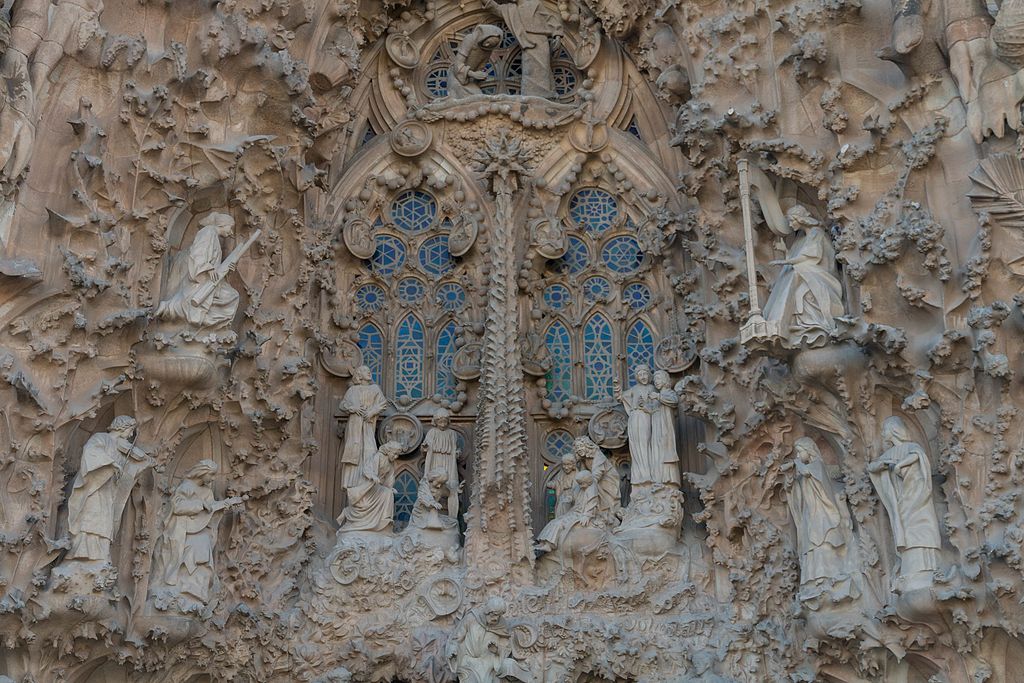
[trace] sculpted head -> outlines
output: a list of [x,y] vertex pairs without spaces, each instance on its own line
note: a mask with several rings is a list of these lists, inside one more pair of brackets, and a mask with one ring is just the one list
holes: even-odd
[[233,229],[235,224],[234,220],[230,215],[222,213],[210,213],[199,222],[201,227],[215,226],[218,235],[222,237],[227,237],[233,234]]
[[486,624],[490,626],[498,626],[507,609],[507,605],[504,599],[497,596],[488,599],[483,606],[483,613]]
[[382,454],[390,461],[394,461],[400,454],[402,450],[402,444],[397,441],[392,440],[386,442],[380,446],[379,451]]
[[892,416],[883,421],[882,436],[883,448],[887,449],[900,444],[914,441],[913,440],[908,427],[902,418],[898,416]]
[[561,465],[563,473],[573,473],[577,468],[577,459],[575,453],[568,453],[563,455],[561,461]]
[[212,483],[215,475],[219,469],[218,465],[213,460],[205,459],[200,461],[189,469],[185,474],[185,478],[190,480],[197,481],[207,486]]
[[794,447],[795,455],[800,462],[807,464],[820,457],[820,452],[815,441],[808,437],[802,437],[795,442]]
[[659,389],[664,389],[670,387],[671,379],[669,373],[664,370],[656,370],[653,375],[653,382],[655,387]]
[[444,408],[438,408],[433,414],[431,421],[432,425],[440,429],[446,429],[450,423],[450,412]]
[[136,421],[132,416],[122,415],[114,418],[108,429],[110,433],[130,441],[134,435],[137,425]]
[[820,227],[820,222],[812,216],[808,210],[803,206],[798,204],[788,210],[786,216],[791,227],[795,229],[799,228],[803,229],[807,229],[815,227]]
[[633,370],[634,376],[638,384],[643,385],[650,385],[652,378],[650,367],[646,365],[638,365]]
[[352,379],[354,384],[364,385],[372,383],[372,373],[370,369],[367,365],[359,365],[353,372]]

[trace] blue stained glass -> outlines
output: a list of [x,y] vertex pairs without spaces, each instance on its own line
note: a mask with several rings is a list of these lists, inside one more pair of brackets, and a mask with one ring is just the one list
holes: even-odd
[[636,239],[631,236],[620,236],[610,239],[604,246],[601,253],[601,259],[608,268],[617,273],[624,274],[630,274],[636,272],[640,267],[643,257],[640,247]]
[[564,66],[557,65],[552,68],[552,73],[556,95],[565,96],[572,94],[576,88],[577,79],[576,74],[571,68]]
[[398,299],[405,304],[415,304],[422,300],[425,294],[426,289],[423,283],[419,280],[415,278],[405,278],[398,282],[397,291]]
[[454,263],[448,248],[448,236],[442,234],[427,239],[421,246],[419,252],[419,263],[425,271],[436,276],[441,276],[454,269]]
[[518,41],[512,33],[508,29],[503,26],[503,31],[502,40],[499,45],[499,49],[506,49],[518,45]]
[[449,282],[443,284],[437,289],[436,298],[440,306],[445,310],[451,312],[455,312],[462,309],[465,305],[466,299],[466,293],[462,286],[456,283]]
[[365,145],[378,135],[377,134],[372,125],[368,123],[363,137],[360,145]]
[[382,379],[384,352],[383,336],[379,328],[372,323],[366,323],[358,329],[358,345],[362,353],[363,364],[369,367],[374,381],[378,385],[382,384]]
[[628,382],[632,387],[636,382],[632,369],[640,365],[645,365],[653,368],[654,349],[655,345],[653,333],[644,321],[638,320],[628,328],[626,339],[626,351],[627,365],[630,370]]
[[370,260],[370,266],[374,273],[383,276],[390,276],[400,269],[404,265],[406,257],[405,247],[401,240],[392,235],[378,234],[376,238],[376,249]]
[[631,119],[626,129],[627,132],[635,136],[638,140],[643,141],[643,137],[640,131],[635,114]]
[[382,310],[386,304],[385,293],[382,287],[375,284],[367,284],[360,287],[357,291],[355,297],[356,304],[360,311],[365,314],[378,312]]
[[406,527],[410,520],[418,494],[418,483],[414,475],[406,470],[399,473],[395,479],[394,488],[395,493],[394,502],[394,531],[400,531]]
[[584,358],[586,395],[587,399],[597,401],[608,399],[613,396],[612,388],[614,361],[614,354],[612,336],[612,328],[604,316],[597,314],[588,320],[584,328]]
[[584,299],[589,303],[593,303],[607,301],[611,292],[611,286],[609,282],[605,277],[595,276],[586,280],[583,285]]
[[448,82],[449,72],[447,66],[438,66],[431,69],[426,76],[426,88],[429,94],[435,98],[445,98],[448,94]]
[[568,245],[566,253],[560,258],[554,261],[554,267],[556,271],[562,274],[577,274],[587,267],[589,260],[589,255],[586,244],[580,239],[574,236],[570,236],[568,240]]
[[424,358],[425,344],[424,329],[420,320],[410,313],[399,324],[397,329],[395,347],[395,397],[408,397],[412,399],[422,399],[424,394]]
[[562,429],[557,429],[548,433],[545,438],[544,447],[544,458],[550,462],[556,464],[560,464],[562,457],[571,452],[573,446],[574,436],[569,432]]
[[554,284],[549,286],[544,290],[543,295],[544,300],[547,305],[554,310],[560,310],[566,307],[571,301],[571,293],[569,289],[563,285],[559,284]]
[[574,222],[588,233],[599,234],[609,230],[619,215],[618,203],[613,196],[607,192],[598,188],[583,188],[574,193],[569,202],[569,215]]
[[442,398],[452,400],[457,397],[456,380],[452,372],[452,363],[456,350],[456,339],[457,329],[454,321],[450,321],[442,327],[437,337],[436,346],[436,393],[440,394]]
[[437,202],[429,193],[417,190],[408,190],[397,196],[391,204],[390,213],[391,219],[399,229],[412,234],[417,234],[429,229],[437,216]]
[[648,287],[642,283],[635,282],[627,285],[623,291],[623,299],[628,306],[634,310],[642,310],[650,304],[652,296]]
[[565,325],[559,321],[555,321],[548,328],[545,335],[545,341],[552,360],[552,366],[547,375],[547,386],[548,398],[556,402],[564,401],[571,396],[572,360],[571,343],[569,331]]
[[545,490],[545,511],[546,519],[549,521],[554,520],[557,507],[557,497],[555,489],[548,487]]

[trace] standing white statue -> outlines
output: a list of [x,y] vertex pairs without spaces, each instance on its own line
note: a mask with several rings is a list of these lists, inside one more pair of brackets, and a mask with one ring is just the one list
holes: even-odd
[[427,433],[424,439],[425,460],[424,472],[428,474],[438,469],[446,474],[447,500],[448,516],[457,519],[459,510],[459,480],[457,463],[458,453],[458,433],[450,427],[450,412],[443,408],[437,408],[432,417],[432,427]]
[[358,483],[348,489],[348,503],[338,520],[341,525],[341,532],[361,531],[382,532],[391,530],[394,518],[395,505],[394,498],[395,494],[394,487],[395,476],[394,463],[402,449],[402,444],[390,440],[363,462]]
[[653,400],[652,429],[652,444],[658,457],[659,467],[657,474],[658,481],[678,487],[682,483],[676,439],[676,423],[675,414],[679,401],[678,394],[671,388],[671,379],[669,373],[663,370],[657,370],[653,376],[655,391]]
[[340,410],[348,414],[344,445],[341,461],[341,470],[343,486],[347,489],[359,483],[361,467],[364,461],[375,453],[377,449],[375,430],[378,418],[388,405],[387,400],[379,387],[372,382],[372,374],[368,366],[363,365],[356,368],[352,376],[352,383],[341,400]]
[[196,329],[215,329],[227,326],[233,319],[239,303],[239,293],[224,280],[230,272],[234,271],[240,258],[261,233],[258,229],[224,259],[220,239],[230,237],[234,230],[234,219],[229,215],[221,213],[210,213],[200,221],[201,228],[196,235],[185,257],[185,266],[180,282],[171,283],[174,289],[169,298],[160,302],[154,317],[169,321],[184,321]]
[[177,598],[183,612],[201,609],[207,604],[214,581],[214,549],[223,511],[244,502],[245,498],[236,496],[216,501],[212,485],[219,466],[213,461],[205,458],[189,469],[171,497],[167,516],[164,523],[161,548],[157,555],[159,571],[154,573],[158,586],[166,586]]
[[609,526],[616,524],[621,513],[621,503],[620,480],[618,470],[599,447],[587,436],[580,436],[575,439],[573,447],[575,457],[578,462],[577,467],[588,471],[592,474],[598,497],[598,508],[603,523]]
[[500,16],[518,41],[522,49],[522,71],[521,94],[527,96],[536,96],[550,98],[556,96],[551,67],[551,52],[563,34],[562,22],[558,15],[547,8],[542,0],[521,0],[500,4],[492,0],[484,0],[484,6]]
[[512,651],[511,634],[504,618],[508,606],[501,597],[491,597],[480,607],[470,610],[457,625],[446,646],[446,655],[449,661],[449,667],[461,683],[496,683],[502,680],[514,679],[522,681],[531,681],[529,673],[521,664],[511,657]]
[[938,568],[941,542],[938,520],[934,505],[931,468],[929,460],[923,448],[913,440],[905,423],[899,416],[892,416],[883,422],[882,435],[884,452],[867,466],[869,476],[888,514],[899,559],[899,578],[894,584],[897,591],[932,584],[932,573]]
[[817,445],[812,438],[802,437],[794,443],[795,460],[783,467],[794,472],[792,478],[787,484],[788,494],[788,505],[796,527],[801,576],[801,597],[811,597],[816,585],[838,577],[843,571],[840,550],[846,545],[842,529],[843,519]]
[[785,345],[793,348],[804,346],[813,348],[823,346],[837,330],[835,318],[843,315],[842,288],[838,275],[833,245],[830,237],[804,207],[797,205],[787,212],[788,221],[794,229],[803,228],[803,235],[797,238],[785,259],[771,264],[784,266],[771,290],[763,312],[765,320],[777,322]]
[[129,416],[118,416],[112,421],[108,432],[100,432],[89,438],[83,449],[80,465],[68,501],[68,523],[71,545],[66,560],[110,561],[110,546],[115,535],[124,506],[139,474],[153,464],[145,452],[131,443],[136,427],[136,420]]
[[613,380],[613,389],[617,400],[623,405],[628,416],[627,429],[628,444],[631,458],[630,477],[633,486],[660,482],[662,474],[662,463],[657,449],[653,441],[653,418],[656,407],[660,405],[654,388],[651,383],[652,377],[650,368],[644,364],[634,368],[633,372],[636,384],[623,392],[617,379]]

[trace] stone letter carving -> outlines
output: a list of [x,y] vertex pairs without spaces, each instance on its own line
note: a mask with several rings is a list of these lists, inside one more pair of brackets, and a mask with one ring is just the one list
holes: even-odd
[[491,51],[499,46],[504,32],[499,27],[487,24],[482,24],[475,27],[464,36],[459,46],[453,61],[451,78],[448,84],[450,96],[460,98],[472,95],[483,94],[477,82],[487,79],[487,74],[483,69],[490,57]]
[[169,510],[164,524],[161,549],[158,555],[159,570],[154,577],[167,588],[168,597],[174,596],[182,612],[201,611],[208,601],[215,576],[213,565],[214,548],[218,529],[222,518],[221,512],[244,501],[240,496],[217,501],[211,486],[219,466],[213,461],[205,458],[187,471],[184,479],[177,487],[171,497]]
[[552,40],[556,44],[563,34],[562,22],[557,15],[549,10],[541,0],[520,0],[503,4],[499,4],[493,0],[485,0],[484,6],[494,12],[502,18],[522,47],[522,80],[521,95],[551,98],[555,96],[554,84],[551,69]]
[[348,505],[343,511],[338,521],[342,526],[339,532],[365,531],[376,532],[391,531],[394,515],[394,463],[401,450],[401,444],[389,441],[363,462],[358,483],[348,489]]
[[353,374],[352,384],[346,392],[340,403],[340,409],[349,414],[345,435],[344,447],[341,461],[343,486],[347,489],[359,484],[361,466],[377,449],[375,430],[378,417],[387,407],[388,403],[381,390],[377,385],[372,383],[372,374],[368,366],[358,366]]
[[432,418],[432,428],[428,431],[424,440],[425,458],[424,471],[429,474],[436,471],[444,471],[445,477],[448,516],[457,520],[459,509],[459,498],[458,494],[460,487],[457,464],[458,452],[457,432],[449,428],[450,420],[450,414],[446,409],[438,408]]
[[934,506],[930,462],[923,448],[912,440],[907,426],[898,415],[884,420],[882,433],[884,452],[868,465],[869,476],[888,514],[899,559],[898,578],[894,585],[894,593],[932,584],[932,573],[938,568],[941,542],[937,515]]
[[230,215],[219,213],[211,213],[200,222],[201,227],[187,253],[183,281],[174,284],[175,289],[169,298],[160,302],[154,317],[168,321],[184,321],[197,330],[222,328],[231,323],[238,306],[240,294],[225,281],[227,274],[235,269],[241,256],[260,234],[259,229],[245,242],[235,248],[227,258],[222,258],[220,238],[229,236],[233,233],[234,221]]
[[794,348],[804,346],[813,348],[823,346],[836,331],[835,317],[843,315],[842,290],[835,262],[834,250],[829,236],[805,208],[796,205],[787,214],[791,227],[803,229],[804,234],[795,241],[786,259],[771,263],[784,266],[772,289],[765,306],[764,314],[765,320],[778,322],[784,345]]
[[110,546],[118,526],[119,518],[136,479],[152,462],[144,451],[131,443],[137,423],[131,416],[119,416],[112,421],[108,432],[95,433],[86,443],[83,449],[80,466],[68,502],[68,527],[72,546],[65,559],[110,562]]
[[464,683],[495,683],[504,679],[531,680],[528,672],[521,664],[511,657],[512,648],[510,631],[503,617],[508,607],[501,597],[490,597],[481,608],[472,609],[457,626],[449,640],[446,649],[450,669]]

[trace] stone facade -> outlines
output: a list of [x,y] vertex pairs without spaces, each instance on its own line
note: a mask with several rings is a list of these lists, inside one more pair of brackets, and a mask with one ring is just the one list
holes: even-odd
[[197,683],[217,681],[618,683],[648,681],[978,683],[1021,680],[1024,573],[1024,142],[1024,1],[1014,0],[692,0],[674,3],[598,0],[395,0],[13,0],[0,22],[0,678],[0,682]]

